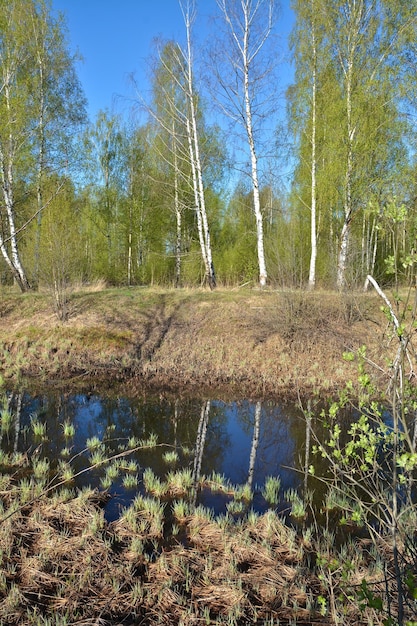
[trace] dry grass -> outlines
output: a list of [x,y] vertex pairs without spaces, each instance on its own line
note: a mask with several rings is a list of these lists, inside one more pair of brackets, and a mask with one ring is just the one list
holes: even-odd
[[46,294],[21,295],[10,291],[3,294],[0,315],[0,371],[13,383],[22,378],[31,381],[72,379],[90,384],[92,378],[127,383],[130,393],[149,387],[165,390],[202,391],[237,396],[285,396],[317,390],[330,394],[342,387],[351,373],[350,366],[341,359],[343,352],[367,344],[369,358],[382,368],[386,368],[386,320],[381,312],[379,299],[374,293],[342,295],[324,292],[311,293],[286,291],[234,291],[221,290],[211,293],[200,290],[165,290],[135,288],[123,289],[84,290],[71,295],[71,316],[67,324],[57,322]]
[[[119,623],[149,625],[191,625],[310,624],[379,625],[384,616],[370,609],[360,610],[357,594],[364,577],[376,595],[387,594],[382,568],[365,544],[346,545],[342,554],[322,537],[306,541],[271,511],[234,522],[231,517],[218,519],[188,504],[173,517],[179,528],[174,538],[165,536],[171,522],[169,502],[139,495],[114,523],[106,523],[98,493],[88,492],[41,495],[33,502],[21,501],[17,479],[23,468],[15,466],[16,477],[0,476],[0,624],[17,626],[77,624],[111,626]],[[279,396],[314,390],[331,393],[352,377],[351,364],[341,360],[341,352],[367,344],[369,358],[383,369],[390,339],[386,334],[387,325],[376,296],[264,291],[230,292],[95,289],[72,294],[72,316],[66,325],[57,323],[46,295],[5,293],[0,306],[0,368],[13,383],[20,376],[60,380],[66,377],[118,379],[132,390],[148,385],[168,390],[223,392],[241,396],[258,395]],[[172,474],[169,489],[170,497],[190,496]],[[388,548],[380,549],[389,573],[393,568]],[[388,578],[388,591],[394,598],[394,577]]]
[[343,624],[347,626],[373,624],[382,624],[382,616],[369,609],[360,611],[357,593],[364,577],[376,594],[385,595],[386,589],[379,560],[382,553],[388,569],[388,587],[394,584],[389,546],[385,544],[374,558],[366,541],[348,544],[339,552],[325,533],[306,541],[272,511],[235,522],[232,517],[215,518],[208,511],[188,505],[188,515],[176,521],[181,525],[174,538],[166,533],[166,525],[170,518],[170,502],[138,495],[117,521],[106,523],[102,507],[103,496],[92,490],[73,492],[66,490],[41,494],[34,501],[21,505],[18,479],[12,474],[1,481],[0,541],[0,623],[15,626],[81,624],[99,624],[109,626],[120,623],[149,625],[224,624],[243,626],[251,624]]
[[[331,614],[320,611],[319,596],[329,604],[330,590],[322,569],[311,565],[310,551],[271,511],[251,523],[221,523],[192,515],[183,526],[184,542],[167,542],[160,536],[158,541],[150,528],[127,528],[122,519],[109,525],[105,521],[96,493],[86,492],[58,501],[40,500],[15,514],[13,519],[1,524],[0,551],[2,557],[0,583],[0,624],[24,626],[34,624],[100,624],[104,626],[119,623],[151,625],[210,624],[331,624],[335,623]],[[354,559],[355,567],[337,573],[333,565],[332,592],[338,600],[337,612],[343,625],[378,624],[378,616],[369,611],[361,613],[354,595],[360,572],[372,584],[369,554],[353,546],[350,554],[344,554],[344,563]],[[334,550],[332,554],[333,563],[341,559]]]

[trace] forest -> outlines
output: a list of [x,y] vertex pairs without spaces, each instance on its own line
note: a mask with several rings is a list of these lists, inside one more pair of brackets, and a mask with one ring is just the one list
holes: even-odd
[[0,4],[0,86],[1,283],[18,285],[22,292],[46,286],[61,295],[70,285],[104,281],[107,285],[222,286],[240,285],[320,288],[366,288],[366,277],[371,274],[381,284],[400,285],[411,278],[416,257],[417,204],[416,111],[417,11],[408,0],[292,0],[295,22],[288,47],[296,78],[285,94],[285,106],[279,91],[280,56],[275,35],[280,16],[273,0],[218,0],[213,32],[204,50],[194,45],[193,28],[199,17],[197,4],[184,0],[179,2],[184,24],[183,42],[158,40],[149,52],[150,94],[145,94],[131,81],[134,94],[130,119],[106,108],[93,120],[87,120],[85,97],[77,74],[77,56],[70,53],[65,17],[54,11],[51,0],[2,0]]

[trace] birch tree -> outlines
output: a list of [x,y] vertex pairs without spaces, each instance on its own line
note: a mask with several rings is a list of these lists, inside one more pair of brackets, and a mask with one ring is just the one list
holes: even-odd
[[311,180],[310,189],[310,242],[311,246],[308,283],[309,289],[314,289],[316,282],[317,243],[317,171],[318,167],[317,156],[317,144],[318,140],[317,126],[318,122],[317,103],[319,52],[322,52],[320,26],[317,13],[316,0],[305,2],[298,0],[294,6],[297,18],[296,25],[292,34],[291,45],[297,60],[297,70],[299,83],[308,83],[306,88],[309,93],[307,97],[309,101],[308,108],[310,119],[308,126],[310,151],[309,163]]
[[[362,281],[371,258],[375,263],[376,247],[367,245],[363,237],[376,235],[369,222],[369,201],[375,198],[385,199],[400,187],[398,173],[405,170],[408,157],[405,147],[406,130],[401,113],[402,88],[393,79],[402,77],[398,62],[406,40],[402,33],[409,30],[413,18],[401,7],[393,13],[386,11],[386,4],[380,0],[310,0],[309,3],[296,2],[294,6],[298,18],[292,36],[296,65],[296,84],[290,91],[292,124],[296,132],[299,161],[295,172],[293,192],[301,211],[309,210],[311,219],[311,247],[309,285],[313,284],[315,256],[321,255],[321,268],[326,254],[326,266],[340,289],[346,287],[348,275]],[[323,237],[325,227],[328,241],[315,246],[319,237]]]
[[346,118],[344,133],[346,148],[344,201],[344,218],[341,232],[337,268],[337,288],[344,288],[351,223],[355,206],[353,195],[354,157],[356,139],[356,135],[359,131],[358,120],[354,107],[355,87],[359,77],[359,72],[363,72],[363,65],[366,59],[365,55],[371,53],[369,46],[373,44],[372,39],[368,39],[368,46],[364,45],[366,35],[374,36],[376,27],[374,23],[375,17],[373,13],[375,2],[349,0],[341,7],[342,11],[337,7],[333,8],[326,7],[333,26],[333,44],[340,64],[342,85],[344,93]]
[[[14,279],[22,291],[30,289],[30,281],[21,259],[20,242],[23,232],[51,201],[52,197],[44,198],[41,192],[41,172],[52,165],[51,154],[57,155],[64,145],[70,146],[70,134],[66,132],[66,141],[62,141],[63,133],[55,134],[54,143],[47,141],[46,128],[55,120],[54,130],[63,129],[62,122],[76,118],[79,122],[83,117],[84,100],[74,73],[73,60],[66,52],[62,22],[51,17],[51,6],[48,0],[14,0],[0,2],[0,184],[4,210],[2,216],[3,227],[0,237],[0,249],[4,260],[9,268]],[[23,197],[27,198],[29,183],[34,180],[37,191],[37,200],[31,205],[30,214],[22,214]],[[59,183],[53,195],[61,188]],[[74,94],[81,97],[72,100]]]
[[317,45],[316,26],[314,20],[314,15],[315,11],[314,0],[311,0],[310,4],[311,10],[311,37],[312,59],[312,70],[311,93],[312,100],[311,107],[311,122],[312,126],[311,143],[311,253],[309,271],[309,289],[314,288],[316,281],[317,238],[316,223],[317,212],[316,211],[316,173],[317,169],[316,154],[316,139],[317,109]]
[[169,261],[169,247],[172,235],[172,226],[169,214],[165,209],[170,200],[164,178],[161,174],[160,146],[156,147],[159,139],[154,125],[148,123],[143,126],[133,128],[129,131],[127,146],[127,176],[125,196],[121,205],[120,224],[123,239],[127,248],[127,257],[125,261],[128,270],[127,281],[152,282],[157,281],[166,275],[167,257]]
[[[322,7],[326,29],[335,65],[339,70],[337,74],[344,105],[344,116],[342,135],[345,148],[343,198],[343,221],[340,235],[336,282],[339,289],[345,287],[349,247],[353,222],[356,212],[365,205],[361,187],[356,182],[364,170],[364,157],[369,167],[373,166],[372,149],[380,150],[376,138],[381,139],[384,146],[383,128],[386,136],[394,124],[396,111],[391,102],[399,103],[400,91],[392,81],[392,68],[396,66],[405,41],[403,35],[416,21],[416,14],[410,16],[408,9],[404,10],[400,7],[393,13],[387,4],[379,0],[343,0],[339,2],[326,1]],[[379,117],[379,132],[369,124],[373,117]]]
[[128,169],[127,142],[126,133],[119,116],[106,110],[100,110],[97,115],[95,123],[86,130],[84,141],[85,150],[88,166],[88,173],[89,181],[92,187],[92,203],[96,206],[92,217],[106,239],[105,248],[107,254],[103,263],[103,270],[107,279],[114,280],[117,275],[121,241],[120,234],[121,202],[126,192]]
[[194,87],[194,69],[191,36],[192,32],[192,26],[196,17],[195,4],[193,0],[179,0],[186,30],[186,45],[182,53],[184,61],[185,79],[185,92],[187,100],[187,114],[186,125],[195,202],[200,245],[205,268],[205,276],[211,290],[216,287],[216,279],[212,254],[210,230],[207,215],[199,135],[197,120],[196,99]]
[[260,286],[265,287],[267,280],[267,272],[264,247],[264,235],[263,216],[260,197],[259,145],[257,141],[257,131],[262,118],[266,116],[268,99],[265,99],[265,87],[271,79],[269,60],[261,53],[266,52],[266,45],[270,37],[273,25],[274,0],[217,0],[224,24],[224,40],[216,41],[213,67],[216,79],[217,100],[221,110],[234,124],[238,124],[243,129],[249,154],[250,166],[250,173],[257,238],[257,252]]
[[19,74],[27,64],[29,53],[25,31],[27,23],[27,15],[23,3],[19,2],[6,3],[2,2],[0,6],[2,26],[0,34],[0,115],[1,124],[0,129],[0,166],[1,190],[4,209],[3,220],[4,224],[3,231],[0,237],[0,249],[4,259],[12,274],[14,279],[22,291],[27,291],[30,287],[29,281],[21,261],[18,243],[18,232],[16,210],[17,203],[15,182],[19,156],[19,149],[23,142],[28,153],[27,143],[23,140],[25,132],[23,117],[28,106],[25,86],[19,80]]
[[[181,275],[182,221],[187,202],[184,195],[184,185],[190,187],[192,194],[200,248],[204,266],[205,278],[211,290],[217,286],[213,260],[210,229],[207,212],[201,139],[202,132],[200,126],[202,116],[198,106],[199,96],[195,88],[193,52],[192,47],[192,27],[196,17],[195,3],[191,0],[178,0],[185,27],[186,41],[184,47],[172,40],[159,47],[158,56],[154,71],[153,92],[153,104],[145,106],[151,118],[160,128],[158,139],[160,148],[155,144],[161,164],[170,171],[165,183],[171,186],[170,193],[176,218],[176,284],[180,285]],[[143,102],[140,92],[139,99]]]
[[[64,171],[67,175],[73,168],[76,161],[75,152],[76,148],[72,138],[86,121],[85,106],[85,99],[75,72],[75,62],[79,58],[68,53],[65,38],[65,23],[62,15],[52,16],[50,3],[44,0],[32,4],[29,22],[30,34],[33,50],[33,78],[32,97],[33,115],[36,120],[35,128],[36,182],[36,199],[37,221],[34,266],[34,279],[36,284],[38,277],[42,218],[44,210],[52,198],[44,195],[44,185],[51,182],[45,180],[50,173]],[[60,183],[56,191],[63,189]]]
[[180,287],[182,279],[181,273],[183,246],[182,236],[183,230],[183,215],[187,203],[185,191],[189,185],[190,175],[190,158],[188,144],[186,140],[187,133],[185,113],[187,109],[186,90],[184,82],[184,70],[182,54],[176,42],[167,42],[158,49],[158,58],[153,73],[153,104],[147,109],[152,119],[160,128],[153,146],[156,151],[161,171],[161,176],[158,182],[166,188],[171,210],[175,216],[175,286]]

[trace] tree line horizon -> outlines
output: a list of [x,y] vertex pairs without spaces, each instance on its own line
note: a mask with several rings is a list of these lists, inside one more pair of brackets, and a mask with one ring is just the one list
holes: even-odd
[[[344,289],[366,287],[368,274],[397,287],[413,278],[417,251],[416,71],[417,63],[417,12],[407,0],[292,0],[295,21],[288,45],[295,76],[285,95],[285,110],[279,108],[279,58],[276,37],[279,20],[276,0],[217,0],[210,42],[197,50],[192,33],[198,18],[198,5],[192,0],[178,0],[184,24],[184,41],[158,40],[148,58],[150,91],[147,95],[131,79],[135,102],[129,122],[117,113],[102,109],[93,121],[87,120],[85,96],[76,73],[77,56],[69,52],[65,17],[54,12],[52,0],[0,0],[0,182],[1,188],[0,283],[17,284],[22,292],[45,285],[56,290],[75,284],[103,280],[110,285],[223,286],[246,285]],[[287,185],[281,176],[284,164],[292,170]]]

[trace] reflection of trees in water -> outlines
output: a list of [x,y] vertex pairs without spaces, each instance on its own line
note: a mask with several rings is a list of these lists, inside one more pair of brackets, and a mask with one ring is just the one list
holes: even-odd
[[248,478],[247,483],[252,491],[255,466],[256,457],[259,444],[261,412],[262,408],[261,402],[259,400],[255,406],[255,421],[254,423],[252,441],[249,462]]
[[[326,416],[329,404],[321,400],[307,399],[302,410],[297,411],[296,416],[291,422],[291,431],[295,446],[296,454],[293,465],[300,477],[301,485],[305,494],[308,489],[314,494],[314,502],[317,507],[325,500],[327,489],[325,481],[320,480],[317,476],[327,476],[329,468],[327,460],[320,454],[313,454],[314,445],[328,440],[329,436],[328,418],[322,418],[323,410]],[[337,414],[337,422],[342,430],[340,440],[343,446],[346,442],[346,434],[352,424],[357,421],[359,413],[352,406],[346,406]],[[308,472],[311,464],[314,468],[315,477]]]
[[[100,402],[100,410],[89,422],[89,430],[103,432],[110,426],[114,425],[111,436],[115,439],[115,451],[120,440],[134,437],[138,439],[147,438],[152,432],[156,435],[159,444],[173,445],[180,455],[180,464],[189,465],[190,458],[184,451],[194,451],[199,436],[201,440],[201,421],[202,407],[201,400],[185,399],[176,399],[172,400],[141,398],[130,399],[122,398],[118,399],[101,397]],[[203,446],[199,447],[200,471],[208,464],[211,468],[223,455],[228,442],[225,426],[227,420],[223,403],[209,403],[210,423],[207,433],[208,419],[205,428]],[[168,469],[162,455],[166,451],[162,445],[155,450],[143,450],[138,453],[137,459],[142,467],[151,467],[156,474],[162,477]],[[191,465],[195,458],[191,457]],[[206,408],[206,401],[202,404]]]
[[194,450],[194,456],[193,479],[195,486],[199,479],[201,472],[201,467],[205,443],[211,404],[209,400],[204,402],[201,409],[200,418],[198,426],[196,442]]
[[174,411],[171,419],[173,427],[173,431],[174,437],[173,442],[173,446],[174,446],[176,450],[178,445],[177,436],[178,423],[179,413],[179,401],[177,397],[174,402]]
[[[0,442],[3,437],[3,434],[6,435],[7,442],[9,450],[14,452],[18,452],[19,438],[21,427],[21,418],[23,393],[10,393],[5,399],[1,408],[9,417],[10,421],[10,430],[4,433],[0,432]],[[3,424],[2,426],[2,432],[3,430]]]
[[[210,475],[212,471],[223,473],[232,482],[247,484],[255,492],[268,475],[280,476],[283,491],[291,487],[315,490],[314,500],[318,502],[324,498],[324,486],[307,472],[311,463],[315,466],[317,473],[323,474],[326,470],[325,463],[320,456],[312,455],[311,450],[314,436],[324,439],[327,435],[319,417],[322,406],[306,403],[305,416],[297,407],[269,402],[239,402],[203,401],[196,399],[132,398],[91,395],[72,395],[63,392],[31,398],[27,393],[9,393],[5,399],[5,407],[12,416],[9,432],[4,432],[0,442],[4,452],[36,452],[49,458],[52,468],[57,465],[64,447],[70,448],[71,457],[86,448],[86,439],[95,436],[106,439],[106,455],[117,454],[130,438],[147,439],[151,433],[155,433],[160,447],[140,450],[132,457],[142,469],[150,467],[159,478],[164,478],[169,470],[182,467],[189,467],[196,482],[202,474]],[[47,424],[48,441],[41,441],[34,437],[30,423],[32,414]],[[92,473],[85,473],[77,483],[78,487],[87,484],[98,485],[103,467]],[[71,462],[75,473],[89,466],[90,460],[88,452],[77,456]],[[345,431],[356,417],[354,413],[347,411],[337,417]],[[62,425],[67,421],[75,425],[75,436],[69,440],[64,439]],[[175,465],[169,465],[163,454],[172,446],[178,453],[178,460]],[[122,491],[121,481],[117,488]]]
[[206,475],[210,474],[213,470],[221,467],[225,457],[226,457],[231,443],[230,436],[227,427],[228,423],[227,406],[224,402],[212,401],[210,404],[210,419],[207,428],[204,453],[201,464],[201,473]]
[[294,466],[296,449],[292,428],[293,422],[297,420],[293,407],[284,405],[267,402],[261,403],[257,402],[254,407],[248,403],[248,408],[238,413],[239,421],[243,420],[245,429],[252,428],[251,447],[249,455],[249,463],[248,482],[251,487],[255,479],[259,484],[263,484],[268,475],[281,477],[284,487],[293,486],[296,476],[289,468]]
[[20,429],[21,412],[22,406],[23,394],[18,392],[16,400],[15,423],[15,432],[13,450],[15,454],[18,450],[18,445]]
[[311,402],[309,398],[308,403],[307,413],[305,415],[305,451],[304,474],[304,494],[308,493],[307,492],[309,472],[310,459],[311,437],[312,414],[311,411]]
[[[308,468],[308,460],[304,454],[307,432],[305,422],[293,408],[266,402],[253,403],[246,401],[227,403],[216,401],[207,402],[196,399],[132,398],[61,393],[33,397],[13,395],[9,400],[13,405],[14,421],[14,436],[10,434],[8,447],[25,451],[40,444],[34,440],[30,427],[30,414],[37,414],[42,421],[46,421],[49,441],[42,444],[42,454],[47,454],[52,462],[58,458],[63,447],[69,445],[73,454],[85,448],[87,438],[95,436],[106,438],[108,453],[116,453],[129,438],[146,439],[154,432],[160,445],[155,449],[140,450],[134,457],[142,468],[150,467],[162,478],[171,468],[164,458],[165,444],[176,449],[179,454],[178,467],[190,467],[195,477],[215,471],[222,472],[234,482],[247,483],[252,487],[263,484],[266,475],[282,475],[283,487],[294,486],[299,476],[282,466],[294,467],[300,454],[299,468],[305,474]],[[62,425],[66,421],[72,422],[76,429],[75,437],[69,442],[64,440]],[[88,454],[76,460],[76,470],[88,461]]]
[[2,428],[0,434],[0,442],[4,450],[4,451],[17,453],[19,446],[19,437],[21,430],[21,419],[23,395],[22,393],[10,393],[4,399],[1,408],[2,413],[7,414],[10,421],[8,428],[2,422]]

